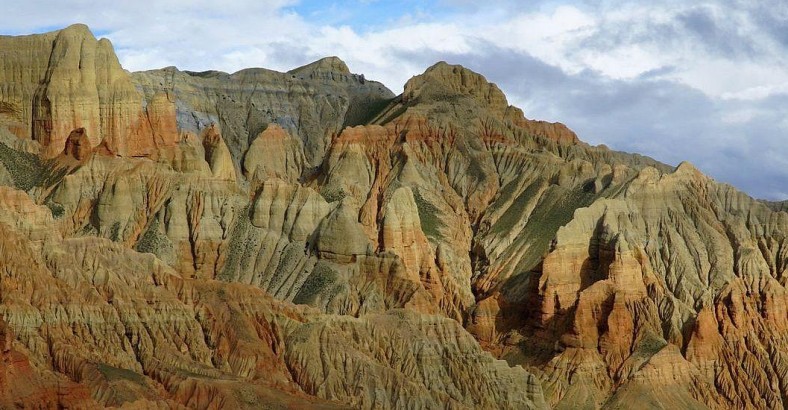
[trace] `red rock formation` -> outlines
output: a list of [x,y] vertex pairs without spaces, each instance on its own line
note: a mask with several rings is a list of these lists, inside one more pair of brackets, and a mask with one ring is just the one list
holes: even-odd
[[9,58],[0,70],[0,80],[14,83],[14,91],[3,96],[7,98],[0,123],[5,125],[20,138],[31,138],[40,142],[44,149],[44,155],[50,157],[58,155],[63,149],[72,129],[84,128],[91,149],[104,141],[108,151],[125,156],[153,156],[157,147],[170,146],[177,140],[174,103],[167,101],[166,94],[153,98],[144,109],[141,104],[142,98],[119,63],[110,42],[105,39],[97,40],[85,25],[74,25],[65,29],[40,36],[29,36],[23,39],[7,37],[0,41],[0,47]]
[[277,124],[271,124],[255,138],[245,156],[243,166],[246,177],[250,180],[264,180],[268,178],[277,178],[293,182],[297,181],[303,171],[305,162],[302,144],[285,130]]
[[[788,305],[788,215],[708,178],[687,162],[674,169],[649,159],[585,145],[564,125],[529,120],[480,74],[441,62],[409,81],[402,96],[394,98],[378,84],[351,73],[340,59],[328,58],[284,74],[255,68],[234,74],[181,72],[172,68],[130,75],[120,68],[108,42],[96,40],[83,25],[39,36],[0,39],[0,161],[0,186],[0,203],[0,407],[217,407],[304,406],[500,408],[623,408],[642,405],[669,408],[785,408]],[[494,360],[482,347],[508,362]]]
[[86,134],[85,128],[79,128],[70,133],[66,141],[65,148],[63,152],[64,155],[69,156],[79,161],[82,161],[86,159],[91,155],[93,151],[90,140]]

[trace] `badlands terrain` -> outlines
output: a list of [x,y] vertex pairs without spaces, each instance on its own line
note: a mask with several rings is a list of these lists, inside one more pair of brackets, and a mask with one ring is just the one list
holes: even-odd
[[56,32],[0,39],[0,408],[431,408],[594,409],[599,408],[776,409],[788,407],[788,204],[760,202],[730,186],[716,182],[688,163],[673,167],[642,156],[586,145],[565,125],[528,119],[480,74],[441,61],[408,81],[400,95],[350,70],[338,57],[326,58],[285,73],[255,68],[234,73],[181,71],[173,67],[133,73],[123,70],[108,39],[97,40],[85,25],[75,25]]

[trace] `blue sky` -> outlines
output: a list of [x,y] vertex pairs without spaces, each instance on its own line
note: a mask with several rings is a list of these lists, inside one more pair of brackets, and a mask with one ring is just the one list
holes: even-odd
[[447,12],[452,11],[440,7],[436,1],[416,0],[389,1],[371,0],[363,1],[353,0],[331,1],[306,0],[284,9],[298,14],[313,24],[328,25],[349,25],[359,32],[366,32],[383,27],[389,24],[394,24],[410,17],[414,19],[431,17],[438,18],[445,16]]
[[283,71],[332,54],[340,57],[356,72],[381,81],[398,94],[407,79],[440,60],[463,64],[500,85],[512,103],[524,109],[526,117],[565,122],[590,144],[605,144],[615,149],[641,153],[674,165],[686,159],[719,181],[729,183],[759,198],[788,200],[788,2],[781,0],[702,0],[693,2],[665,0],[659,2],[619,0],[557,1],[473,0],[345,0],[327,1],[305,0],[162,0],[142,5],[137,1],[119,0],[101,8],[86,0],[32,0],[5,4],[0,23],[4,35],[42,32],[80,22],[88,24],[95,34],[111,39],[123,66],[132,71],[175,65],[182,69],[235,71],[247,67],[264,67]]

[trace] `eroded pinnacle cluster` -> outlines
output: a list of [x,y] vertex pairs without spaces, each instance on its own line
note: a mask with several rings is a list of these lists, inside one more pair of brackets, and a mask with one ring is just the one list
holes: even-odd
[[285,73],[253,68],[234,73],[180,71],[173,67],[137,73],[124,72],[108,40],[97,40],[85,26],[77,25],[47,34],[0,38],[0,354],[0,407],[145,408],[562,408],[782,408],[788,404],[788,216],[782,204],[765,204],[709,178],[686,162],[674,168],[641,156],[588,146],[563,124],[529,120],[484,76],[441,62],[407,82],[401,96],[350,71],[338,57],[327,58]]

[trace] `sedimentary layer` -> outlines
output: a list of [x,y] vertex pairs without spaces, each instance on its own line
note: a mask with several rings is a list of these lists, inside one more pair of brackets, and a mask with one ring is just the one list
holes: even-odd
[[123,71],[108,40],[97,40],[84,25],[45,34],[0,38],[0,325],[3,365],[0,380],[2,406],[258,408],[262,407],[447,408],[780,408],[786,406],[788,215],[781,203],[764,203],[708,177],[687,162],[673,168],[648,158],[584,144],[566,125],[529,119],[480,74],[441,61],[407,82],[400,96],[350,70],[333,56],[284,73],[252,68],[235,73],[181,71],[173,67],[137,73]]

